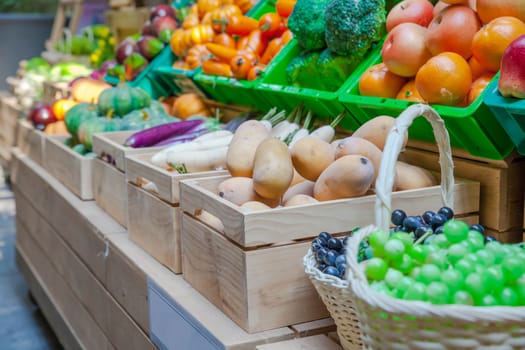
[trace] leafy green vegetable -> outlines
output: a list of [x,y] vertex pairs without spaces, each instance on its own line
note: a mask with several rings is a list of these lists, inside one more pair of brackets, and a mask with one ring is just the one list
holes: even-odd
[[328,2],[327,0],[298,0],[295,5],[293,11],[288,20],[288,27],[292,32],[295,38],[304,49],[309,50],[317,50],[326,47],[325,38],[325,12]]
[[286,74],[287,80],[290,85],[306,88],[323,89],[323,84],[317,67],[317,63],[320,57],[320,52],[314,52],[310,53],[304,53],[301,55],[296,57],[290,62],[286,68]]
[[357,59],[361,59],[373,45],[381,40],[386,31],[385,27],[386,17],[385,0],[329,0],[325,13],[326,24],[325,37],[328,48],[334,53],[345,56],[350,55]]
[[325,49],[320,56],[317,63],[317,67],[319,74],[322,78],[326,90],[331,91],[335,91],[339,89],[359,63],[359,60],[352,56],[340,56],[335,54],[328,49]]

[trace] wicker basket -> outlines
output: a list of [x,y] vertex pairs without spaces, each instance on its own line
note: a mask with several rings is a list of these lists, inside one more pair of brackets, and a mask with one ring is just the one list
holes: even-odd
[[353,301],[354,297],[349,287],[348,281],[322,272],[317,268],[317,263],[314,254],[310,248],[303,260],[306,272],[328,310],[336,325],[340,343],[345,350],[357,350],[362,348],[362,344],[358,318]]
[[364,228],[356,232],[348,241],[347,260],[349,272],[349,282],[361,328],[364,349],[448,349],[452,350],[471,349],[525,349],[525,307],[479,307],[459,305],[434,305],[426,302],[401,300],[384,295],[375,291],[369,286],[362,267],[357,261],[359,242],[378,229],[387,230],[391,213],[390,205],[393,180],[392,174],[402,141],[401,136],[416,117],[422,115],[432,124],[440,152],[440,159],[442,175],[442,190],[443,204],[451,206],[453,191],[452,162],[450,158],[450,144],[441,119],[434,110],[424,105],[413,105],[406,110],[396,119],[396,126],[389,136],[385,148],[385,153],[376,184],[377,198],[375,212],[377,225]]

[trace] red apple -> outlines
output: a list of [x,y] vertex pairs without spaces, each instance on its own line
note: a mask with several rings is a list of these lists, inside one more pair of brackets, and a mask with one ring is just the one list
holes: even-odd
[[414,23],[401,23],[392,29],[392,30],[387,36],[382,48],[382,58],[389,71],[397,75],[404,77],[411,77],[415,76],[420,67],[432,56],[426,47],[425,42],[427,28]]
[[433,4],[427,0],[403,0],[403,1],[395,5],[388,14],[386,20],[386,28],[389,33],[397,24],[409,22],[418,24],[425,27],[430,23],[433,17]]
[[153,29],[152,22],[149,20],[147,20],[143,25],[141,33],[141,35],[155,35],[153,31]]
[[171,36],[175,30],[178,26],[176,20],[170,17],[158,17],[153,20],[152,25],[153,36],[154,35],[156,36],[165,43],[169,43]]
[[53,111],[52,106],[45,104],[37,104],[31,111],[28,116],[28,120],[32,123],[35,128],[41,131],[43,131],[48,124],[52,123],[57,121]]
[[150,19],[152,22],[155,18],[167,16],[168,17],[176,18],[176,11],[172,6],[165,4],[160,4],[152,7],[150,11]]
[[467,59],[472,55],[471,45],[473,37],[477,33],[481,26],[480,20],[475,12],[469,7],[465,5],[452,5],[443,9],[432,21],[429,25],[427,34],[426,43],[428,50],[434,55],[444,52],[455,52]]
[[500,71],[500,76],[498,84],[498,88],[502,96],[507,97],[513,97],[521,99],[525,99],[525,66],[523,63],[525,59],[525,35],[521,35],[510,44],[506,49],[503,54]]
[[121,42],[117,48],[116,53],[116,59],[119,64],[123,64],[126,58],[130,56],[132,54],[137,51],[136,43],[132,40],[128,38],[125,39],[125,40]]

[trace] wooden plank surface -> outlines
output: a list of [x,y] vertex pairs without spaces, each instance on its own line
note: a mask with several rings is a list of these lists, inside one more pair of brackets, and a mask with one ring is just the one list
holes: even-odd
[[256,350],[322,350],[340,350],[343,348],[325,335],[318,335],[309,337],[289,340],[271,344],[260,345],[256,347]]
[[[181,210],[193,215],[201,209],[221,219],[224,226],[224,234],[228,237],[242,246],[249,247],[313,237],[323,231],[334,232],[341,232],[368,225],[374,222],[375,195],[356,198],[330,201],[294,207],[287,207],[248,213],[243,213],[238,206],[220,197],[209,183],[214,185],[229,176],[188,180],[181,183]],[[392,208],[401,208],[406,211],[408,215],[418,215],[425,210],[436,210],[442,206],[441,197],[441,190],[439,185],[421,189],[396,192],[392,194]],[[479,209],[479,182],[458,180],[454,188],[454,209],[457,214],[477,213]]]
[[106,258],[107,246],[106,237],[113,234],[126,232],[124,228],[114,221],[111,217],[98,207],[94,201],[82,201],[72,193],[40,166],[19,152],[15,151],[12,172],[12,177],[15,190],[23,194],[26,198],[30,198],[34,207],[42,217],[46,218],[53,228],[75,252],[95,275],[101,281],[105,280],[106,272]]
[[120,224],[124,227],[127,227],[127,186],[125,174],[115,168],[109,164],[99,159],[94,159],[93,166],[93,190],[94,198],[98,206],[105,211]]
[[151,156],[155,153],[149,153],[130,155],[126,157],[126,166],[127,164],[126,174],[128,181],[138,185],[148,182],[152,182],[155,186],[158,192],[158,196],[162,199],[172,204],[178,204],[180,200],[179,195],[179,182],[185,180],[189,179],[206,177],[223,175],[227,173],[226,171],[211,171],[195,173],[179,174],[175,171],[169,171],[156,166],[150,163]]
[[328,317],[329,314],[310,281],[304,272],[302,260],[310,245],[311,241],[244,251],[222,235],[187,214],[183,214],[181,235],[183,262],[183,276],[191,285],[248,332],[256,332]]
[[46,139],[44,149],[44,166],[49,173],[65,185],[68,189],[74,193],[80,198],[84,200],[93,200],[93,195],[92,181],[93,173],[93,164],[94,160],[80,155],[62,143],[67,139],[67,136],[49,135]]
[[[62,239],[38,213],[31,205],[29,200],[20,195],[17,198],[17,208],[19,215],[17,222],[20,231],[28,232],[43,251],[53,253],[47,255],[56,270],[64,279],[78,299],[90,314],[112,344],[118,349],[154,349],[154,346],[144,332],[133,320],[104,287],[102,282],[98,280]],[[33,227],[28,230],[27,226]]]
[[[107,237],[110,244],[110,253],[108,258],[111,262],[107,272],[112,271],[108,277],[119,277],[111,289],[112,293],[121,291],[126,293],[124,308],[136,319],[138,314],[146,313],[149,318],[150,337],[157,338],[156,346],[173,344],[184,350],[184,342],[187,337],[210,337],[224,349],[246,350],[252,349],[258,344],[287,339],[291,339],[296,334],[288,327],[283,327],[271,331],[249,334],[236,325],[233,321],[215,307],[185,281],[180,275],[176,275],[159,263],[135,244],[125,235],[114,235]],[[151,290],[148,297],[147,286],[153,289],[152,284],[156,284],[156,290],[160,290],[164,304],[158,309],[153,310],[149,307],[151,314],[148,315],[148,299],[151,303],[152,294]],[[192,334],[181,332],[175,326],[175,321],[183,323]],[[137,306],[133,314],[127,306],[129,303]],[[142,282],[146,287],[146,295],[143,295]],[[118,253],[123,259],[117,259]],[[130,290],[129,285],[135,286]]]
[[128,137],[132,135],[136,131],[115,131],[117,132],[99,133],[93,134],[93,151],[100,157],[104,159],[104,157],[111,157],[115,162],[116,168],[125,173],[126,171],[126,156],[134,154],[150,153],[163,148],[161,147],[137,148],[125,147],[124,143]]
[[26,120],[19,120],[17,127],[17,139],[16,143],[18,148],[31,159],[41,166],[43,163],[43,156],[45,140],[45,135],[44,133],[33,128],[31,124]]
[[29,264],[31,268],[41,279],[43,285],[47,290],[59,312],[65,316],[70,328],[86,349],[113,349],[113,348],[105,335],[84,307],[64,280],[53,267],[43,251],[41,250],[28,233],[22,230],[17,233],[17,247]]
[[[524,210],[523,195],[525,191],[525,183],[523,179],[525,175],[525,158],[514,159],[510,162],[499,161],[495,163],[477,161],[454,157],[454,172],[456,176],[480,182],[480,224],[497,231],[506,231],[523,225]],[[439,166],[437,153],[416,149],[409,148],[402,155],[403,160],[410,162],[431,170],[437,170]]]
[[181,273],[182,269],[180,239],[180,208],[177,206],[173,206],[135,185],[127,183],[128,203],[128,215],[129,221],[128,230],[130,239],[175,273]]
[[63,347],[70,350],[80,350],[83,348],[80,342],[77,338],[67,322],[66,318],[61,314],[49,296],[49,292],[45,289],[42,280],[36,276],[28,262],[29,259],[24,256],[23,252],[20,252],[18,248],[16,248],[16,260],[17,268],[23,276],[31,293],[43,314]]

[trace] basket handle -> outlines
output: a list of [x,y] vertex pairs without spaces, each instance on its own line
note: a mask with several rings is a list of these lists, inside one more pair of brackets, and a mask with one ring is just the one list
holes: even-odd
[[443,120],[435,110],[426,104],[416,104],[410,106],[397,117],[394,125],[387,138],[379,171],[375,186],[376,192],[376,199],[375,210],[376,226],[382,230],[388,231],[390,222],[391,212],[391,198],[394,182],[395,166],[403,145],[404,140],[404,136],[414,119],[420,116],[425,117],[431,124],[439,151],[439,160],[441,171],[441,189],[442,203],[447,206],[453,209],[454,197],[454,186],[453,163],[449,135],[445,127]]
[[378,175],[376,182],[375,225],[371,225],[361,229],[354,233],[348,244],[347,255],[348,273],[346,278],[355,278],[366,284],[367,280],[357,261],[358,252],[361,241],[379,229],[388,232],[391,216],[391,198],[394,182],[395,166],[403,145],[405,132],[415,119],[420,116],[425,117],[431,124],[439,151],[439,160],[441,171],[441,195],[443,204],[453,208],[454,198],[454,187],[453,164],[449,135],[442,119],[434,109],[425,104],[416,104],[408,107],[398,116],[387,138]]

